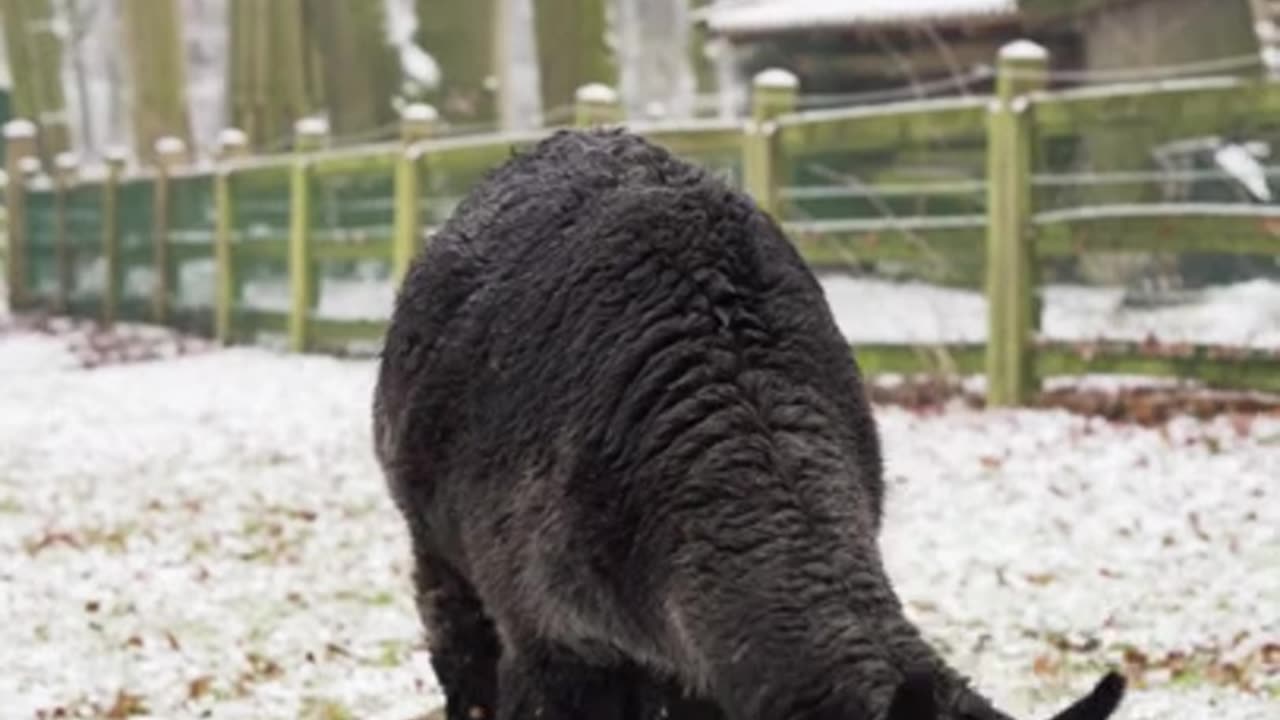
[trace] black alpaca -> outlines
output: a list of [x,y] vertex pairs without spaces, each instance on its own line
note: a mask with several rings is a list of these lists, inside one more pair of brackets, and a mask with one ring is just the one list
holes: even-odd
[[[397,301],[383,354],[373,411],[377,454],[412,537],[419,604],[451,720],[644,720],[661,717],[752,720],[1006,719],[950,669],[906,619],[883,569],[877,543],[884,491],[878,436],[853,359],[831,316],[820,286],[778,227],[745,196],[643,139],[618,131],[558,133],[494,171],[470,194],[412,265]],[[1062,717],[1091,720],[1109,716],[1123,689],[1118,677],[1112,675]]]

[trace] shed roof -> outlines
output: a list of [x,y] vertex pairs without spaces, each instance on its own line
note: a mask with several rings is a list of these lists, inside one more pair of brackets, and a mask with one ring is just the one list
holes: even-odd
[[945,20],[950,21],[999,19],[1016,15],[1018,11],[1018,0],[719,0],[699,13],[712,33],[729,35],[762,32],[876,25],[898,25],[927,20]]

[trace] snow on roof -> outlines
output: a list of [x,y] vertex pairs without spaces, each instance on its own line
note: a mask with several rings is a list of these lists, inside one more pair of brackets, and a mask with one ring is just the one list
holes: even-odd
[[900,24],[929,19],[956,19],[1006,16],[1016,14],[1018,7],[1018,0],[721,0],[700,13],[713,33],[730,34],[811,28],[883,24]]

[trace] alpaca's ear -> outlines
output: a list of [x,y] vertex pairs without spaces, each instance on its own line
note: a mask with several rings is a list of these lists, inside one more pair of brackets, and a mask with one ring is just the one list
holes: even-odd
[[938,713],[933,676],[924,672],[909,673],[895,692],[885,720],[937,720]]
[[1126,684],[1123,676],[1113,671],[1107,673],[1095,686],[1091,692],[1055,716],[1052,720],[1104,720],[1110,716],[1118,706],[1123,696]]

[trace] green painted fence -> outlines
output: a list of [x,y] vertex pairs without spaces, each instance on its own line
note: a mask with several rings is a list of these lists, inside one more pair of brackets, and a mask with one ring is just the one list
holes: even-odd
[[[814,267],[896,266],[932,280],[982,288],[989,302],[986,344],[860,344],[855,352],[866,372],[984,372],[992,405],[1025,404],[1042,378],[1052,374],[1134,373],[1196,379],[1218,386],[1280,391],[1280,352],[1209,347],[1154,348],[1140,343],[1051,343],[1040,338],[1037,290],[1046,264],[1112,252],[1204,252],[1280,256],[1280,207],[1265,205],[1143,202],[1144,192],[1100,193],[1106,184],[1071,184],[1081,157],[1120,157],[1116,144],[1096,140],[1102,125],[1158,143],[1202,132],[1280,132],[1280,84],[1217,77],[1047,92],[1044,51],[1021,41],[1001,51],[995,95],[796,113],[798,83],[786,71],[766,71],[755,82],[751,116],[743,121],[704,120],[632,126],[637,131],[745,188],[782,226]],[[7,133],[10,292],[14,306],[177,325],[233,343],[273,342],[297,351],[344,352],[377,347],[398,281],[413,253],[484,173],[547,132],[450,138],[439,133],[434,110],[416,105],[406,112],[401,142],[342,149],[328,149],[323,126],[303,120],[293,155],[249,157],[244,134],[229,130],[213,168],[185,168],[161,158],[156,168],[128,169],[115,160],[102,178],[76,176],[69,164],[54,180],[29,171],[33,144],[24,132]],[[612,116],[597,89],[580,94],[579,124]],[[1152,180],[1138,172],[1134,184]]]

